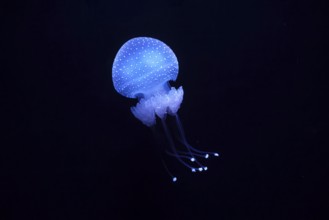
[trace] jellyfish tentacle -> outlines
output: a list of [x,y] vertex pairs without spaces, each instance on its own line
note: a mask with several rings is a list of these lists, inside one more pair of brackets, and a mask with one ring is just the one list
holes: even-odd
[[[192,152],[192,155],[199,158],[208,159],[209,158],[209,154],[202,154],[194,152]],[[177,151],[179,154],[184,155],[189,155],[191,154],[181,151]]]
[[[176,158],[179,157],[185,159],[186,159],[190,162],[195,163],[200,166],[197,169],[200,171],[207,170],[207,167],[205,166],[200,162],[199,161],[199,160],[192,157],[187,156],[180,153],[174,154],[168,151],[165,152],[170,156],[172,156]],[[185,153],[185,154],[189,155],[186,153]],[[200,170],[201,169],[203,170]]]
[[171,178],[173,182],[176,182],[177,181],[177,177],[172,174],[166,164],[164,160],[162,158],[161,160],[163,165],[166,171]]
[[[205,166],[197,160],[195,161],[200,167],[199,170],[200,172],[204,170],[205,171],[208,169],[207,166]],[[202,169],[201,171],[200,169],[201,167]]]
[[[163,151],[160,150],[162,149],[158,149],[158,151],[157,151],[161,160],[163,166],[168,175],[170,176],[172,181],[175,182],[177,181],[177,177],[174,175],[173,174],[168,167],[165,159],[163,156]],[[151,130],[154,136],[158,138],[159,135],[158,134],[155,128],[155,126],[153,126],[152,125]]]
[[195,148],[190,145],[187,140],[185,134],[182,124],[178,115],[179,114],[174,114],[175,120],[176,118],[176,122],[180,135],[180,140],[183,145],[191,152],[193,151],[197,153],[204,154],[205,158],[208,158],[209,155],[212,155],[217,157],[220,155],[216,152],[214,152],[202,151]]
[[189,161],[194,162],[195,160],[195,158],[180,154],[179,153],[175,154],[168,151],[166,151],[167,154],[174,157],[179,157],[184,159],[188,159]]
[[193,157],[194,155],[191,150],[193,149],[187,146],[189,145],[184,144],[187,143],[185,135],[185,133],[178,117],[178,115],[179,114],[175,113],[173,114],[176,120],[176,123],[180,134],[180,138],[183,140],[181,141],[186,148],[188,152],[188,154],[192,157],[190,158],[195,158]]
[[177,151],[173,140],[171,135],[170,134],[169,130],[164,119],[162,118],[161,120],[164,131],[169,142],[169,144],[174,154],[178,161],[190,169],[191,169],[192,172],[194,172],[199,168],[192,166],[191,166],[180,158],[177,154]]

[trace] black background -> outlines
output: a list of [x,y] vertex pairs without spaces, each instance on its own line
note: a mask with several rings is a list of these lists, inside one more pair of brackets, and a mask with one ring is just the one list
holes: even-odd
[[[0,151],[0,219],[144,219],[148,217],[152,219],[321,219],[328,210],[328,181],[327,147],[321,140],[327,126],[323,111],[329,113],[325,105],[329,98],[325,95],[328,58],[328,28],[324,3],[313,1],[193,1],[184,0],[116,1],[95,0],[91,1],[28,1],[24,3],[2,3],[1,60],[2,134]],[[151,131],[130,114],[130,107],[136,104],[136,100],[128,99],[120,95],[114,90],[111,79],[111,67],[116,53],[124,42],[136,36],[149,36],[162,40],[172,48],[179,60],[180,72],[175,86],[183,85],[186,95],[179,112],[190,143],[200,149],[219,151],[222,157],[209,161],[209,171],[192,175],[177,163],[176,174],[180,180],[173,185],[165,172],[157,154],[157,144]]]

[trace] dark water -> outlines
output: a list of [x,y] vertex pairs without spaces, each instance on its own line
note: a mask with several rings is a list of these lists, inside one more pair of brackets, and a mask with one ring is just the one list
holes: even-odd
[[[327,120],[322,112],[328,113],[325,76],[328,72],[328,25],[326,21],[325,4],[308,1],[176,1],[116,2],[97,0],[96,1],[34,2],[2,4],[3,25],[1,35],[2,40],[1,89],[3,128],[0,152],[0,219],[188,219],[325,219],[325,210],[329,209],[327,146],[320,138],[326,135]],[[157,152],[158,144],[150,129],[141,124],[129,111],[137,101],[120,96],[113,88],[111,77],[111,66],[116,53],[122,44],[131,38],[138,36],[149,36],[162,40],[171,47],[178,57],[180,68],[178,80],[172,85],[184,87],[185,95],[179,114],[184,125],[189,142],[200,149],[218,151],[221,156],[208,162],[208,172],[193,174],[177,163],[174,169],[180,180],[173,184],[164,170]]]

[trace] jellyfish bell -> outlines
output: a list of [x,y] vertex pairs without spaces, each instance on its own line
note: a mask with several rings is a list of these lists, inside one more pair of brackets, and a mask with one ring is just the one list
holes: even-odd
[[[129,98],[136,98],[140,101],[131,110],[134,116],[147,126],[152,127],[156,122],[156,117],[160,118],[166,136],[170,147],[171,148],[165,152],[170,156],[177,158],[179,162],[189,168],[193,172],[200,171],[205,171],[209,168],[201,164],[200,159],[208,159],[209,155],[218,156],[218,153],[201,151],[193,147],[187,142],[182,125],[177,113],[183,100],[184,92],[182,86],[177,89],[169,86],[169,81],[176,81],[179,69],[177,58],[173,51],[166,44],[159,40],[148,37],[138,37],[129,40],[121,47],[115,57],[112,69],[112,79],[115,90],[122,95]],[[175,117],[176,124],[178,128],[180,137],[179,140],[185,147],[184,151],[178,150],[165,121],[166,115],[171,115]],[[174,182],[177,180],[177,177],[173,176],[167,168],[166,169]]]
[[156,39],[148,37],[137,37],[126,42],[120,49],[116,55],[113,65],[112,74],[113,83],[116,90],[120,94],[129,98],[136,98],[136,95],[141,94],[145,96],[151,96],[162,89],[167,90],[167,82],[171,80],[176,81],[178,74],[178,63],[177,58],[172,50],[164,43]]
[[181,87],[177,90],[173,87],[170,88],[169,81],[176,81],[178,74],[178,63],[177,58],[172,50],[164,43],[156,39],[147,37],[137,37],[128,41],[121,47],[116,56],[113,64],[112,75],[113,83],[116,90],[120,94],[129,98],[139,98],[139,102],[136,106],[131,108],[132,114],[146,125],[151,126],[155,124],[156,115],[160,118],[164,117],[166,113],[175,114],[178,110],[183,99],[183,88]]

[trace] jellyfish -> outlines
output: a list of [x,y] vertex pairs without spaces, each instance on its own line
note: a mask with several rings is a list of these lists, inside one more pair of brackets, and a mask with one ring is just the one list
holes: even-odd
[[[128,98],[138,99],[138,103],[131,110],[132,114],[144,124],[149,127],[153,127],[156,123],[158,117],[160,119],[169,147],[164,151],[167,155],[175,158],[184,166],[193,172],[200,172],[205,171],[209,168],[203,164],[203,160],[210,158],[211,156],[218,157],[219,153],[198,150],[190,145],[186,138],[181,121],[177,113],[183,100],[184,91],[182,85],[178,89],[170,86],[170,81],[176,81],[178,74],[178,60],[171,48],[161,41],[150,37],[137,37],[129,40],[120,48],[115,57],[112,68],[112,79],[115,90],[120,94]],[[175,141],[167,125],[166,120],[167,115],[173,117],[178,131],[180,144],[184,146],[183,150],[176,147]],[[164,164],[166,170],[174,183],[178,179]]]

